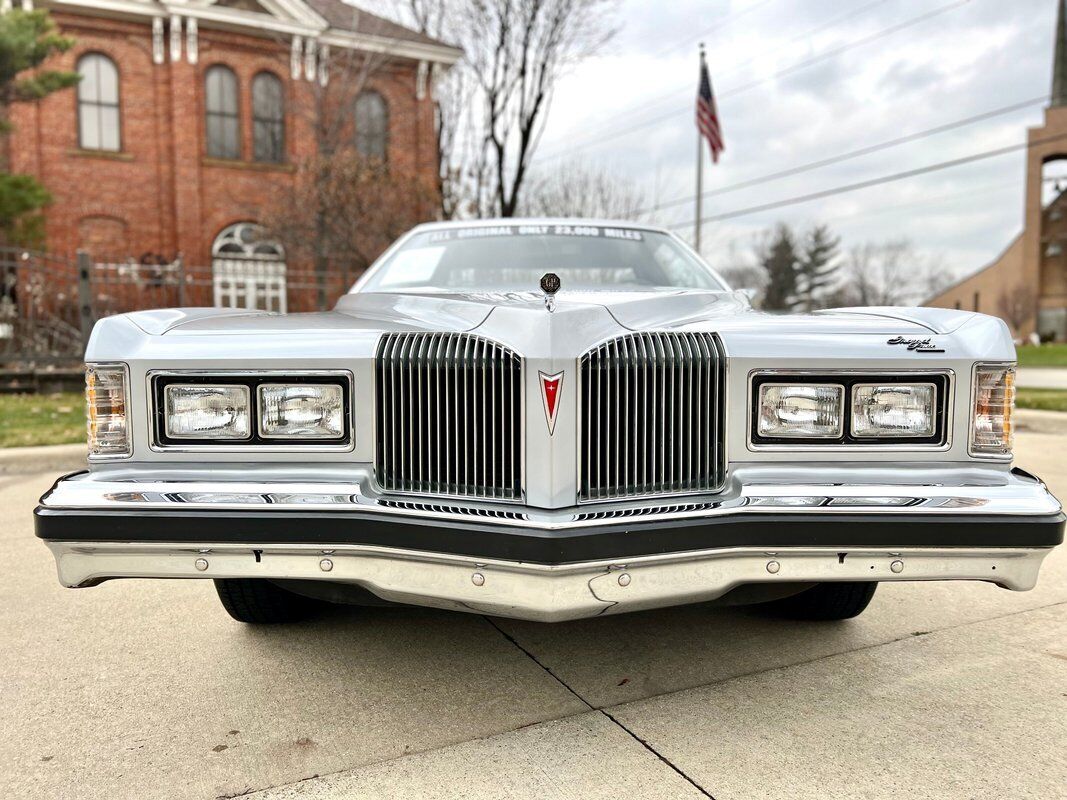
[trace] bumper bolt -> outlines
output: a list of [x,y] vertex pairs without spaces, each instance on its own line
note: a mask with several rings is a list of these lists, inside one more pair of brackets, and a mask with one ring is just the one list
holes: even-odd
[[485,577],[482,573],[474,572],[471,577],[472,583],[476,586],[483,586],[485,582]]
[[766,569],[768,573],[773,574],[777,574],[780,570],[780,562],[772,560],[766,564]]
[[209,563],[206,559],[202,558],[197,558],[194,563],[195,568],[199,571],[204,571],[208,569]]
[[892,572],[897,574],[901,573],[904,569],[904,562],[901,560],[895,560],[890,563],[890,568]]
[[332,560],[328,558],[323,558],[319,563],[320,570],[324,572],[328,572],[332,571],[334,565]]
[[627,573],[621,573],[618,578],[618,583],[621,587],[625,587],[631,584],[631,576]]

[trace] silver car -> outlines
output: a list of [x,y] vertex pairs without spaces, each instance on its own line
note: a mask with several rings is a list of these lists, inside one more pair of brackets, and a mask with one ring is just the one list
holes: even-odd
[[87,351],[89,470],[65,476],[41,499],[35,529],[54,554],[62,585],[85,588],[113,578],[210,578],[231,616],[250,624],[297,620],[323,602],[412,604],[545,621],[564,620],[696,602],[756,603],[793,618],[844,619],[862,612],[880,581],[980,580],[1018,591],[1034,587],[1043,558],[1063,539],[1064,513],[1040,480],[1012,465],[1014,344],[1000,319],[962,311],[913,308],[849,308],[791,317],[759,313],[671,233],[633,223],[563,220],[501,220],[423,225],[401,238],[328,313],[283,314],[231,309],[153,310],[111,317],[97,323]]

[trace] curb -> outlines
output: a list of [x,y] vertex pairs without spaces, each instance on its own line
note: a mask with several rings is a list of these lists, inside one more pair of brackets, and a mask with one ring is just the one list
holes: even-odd
[[67,472],[84,468],[86,464],[87,450],[85,443],[45,446],[5,448],[0,449],[0,475],[27,474],[49,472]]
[[1022,432],[1030,433],[1063,435],[1067,434],[1067,413],[1062,412],[1034,409],[1024,409],[1016,408],[1015,413],[1016,429]]

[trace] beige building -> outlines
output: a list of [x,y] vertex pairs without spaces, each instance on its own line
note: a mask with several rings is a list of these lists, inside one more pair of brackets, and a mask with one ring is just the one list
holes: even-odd
[[[1067,161],[1067,0],[1059,0],[1050,105],[1044,111],[1044,125],[1028,130],[1028,140],[1023,230],[993,262],[927,301],[928,306],[972,310],[1003,317],[1019,337],[1027,337],[1036,331],[1044,340],[1067,341],[1067,194],[1047,176],[1049,165],[1059,161]],[[1057,192],[1049,199],[1048,194],[1053,187]]]

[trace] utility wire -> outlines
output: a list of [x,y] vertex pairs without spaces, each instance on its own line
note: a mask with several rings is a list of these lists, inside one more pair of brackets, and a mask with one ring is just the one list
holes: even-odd
[[[1046,102],[1048,95],[1041,96],[913,133],[776,172],[766,174],[703,192],[701,196],[705,199],[799,174],[859,157],[962,127]],[[634,212],[635,215],[654,212],[694,202],[696,196],[691,195],[662,202]]]
[[[815,35],[864,13],[877,6],[883,5],[890,0],[872,0],[874,1],[844,14],[835,17],[790,38],[783,44],[788,45]],[[782,48],[776,47],[740,62],[717,74],[717,78],[733,74],[764,57],[776,54]],[[674,102],[675,97],[693,93],[690,85],[672,91],[666,96],[649,105],[645,104],[641,110],[648,112],[655,108],[664,107]],[[594,135],[587,138],[583,147],[600,140],[601,136],[597,131],[611,131],[611,125],[600,124],[594,130]],[[674,115],[676,110],[664,115],[658,115],[654,119],[638,123],[643,127]],[[553,159],[571,151],[567,150],[558,150],[543,156],[542,160]],[[637,106],[631,105],[608,117],[617,117],[629,114]]]
[[698,33],[688,34],[680,44],[672,44],[653,53],[653,58],[658,58],[686,44],[690,44],[715,33],[727,27],[737,20],[777,0],[759,0],[750,5],[731,14],[713,26]]
[[[861,46],[867,45],[879,39],[886,37],[969,3],[971,0],[956,0],[956,1],[909,19],[857,40],[847,43],[827,52],[805,59],[767,76],[717,94],[715,99],[721,99],[743,93],[763,84],[791,74],[807,67]],[[613,140],[649,127],[685,111],[688,106],[649,118],[630,126],[580,141],[556,152],[551,152],[539,158],[542,163],[572,154],[576,151],[607,141]]]
[[[1046,143],[1067,139],[1067,134],[1060,134],[1025,143],[1015,144],[925,166],[837,187],[781,200],[740,209],[702,218],[700,224],[716,221],[720,221],[836,195],[910,178],[1023,150]],[[669,225],[669,229],[676,229],[690,226],[694,223],[690,220]]]

